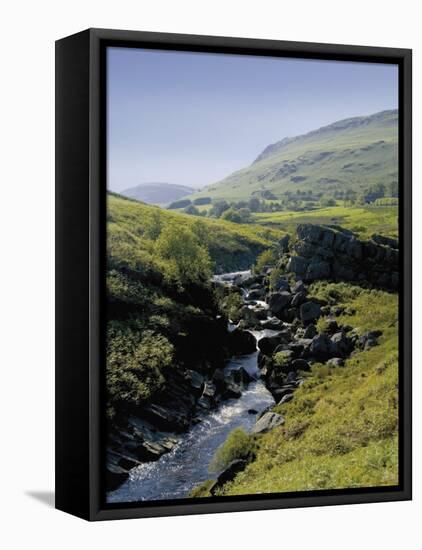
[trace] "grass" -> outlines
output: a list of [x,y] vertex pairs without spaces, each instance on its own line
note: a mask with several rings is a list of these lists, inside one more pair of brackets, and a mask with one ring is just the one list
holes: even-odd
[[[331,367],[319,364],[313,366],[304,383],[295,393],[293,401],[273,408],[285,417],[286,423],[266,434],[254,436],[255,460],[231,482],[219,489],[218,495],[237,495],[355,487],[388,486],[398,484],[398,295],[375,290],[365,290],[345,284],[317,283],[311,289],[311,294],[320,298],[336,297],[337,303],[351,306],[356,314],[336,318],[339,324],[349,324],[357,328],[359,333],[374,329],[383,330],[378,345],[367,351],[357,352],[346,361],[345,367]],[[197,489],[198,496],[207,496],[206,486]]]
[[284,233],[281,229],[264,227],[260,225],[248,224],[238,224],[221,220],[199,218],[178,212],[172,212],[114,195],[108,194],[108,216],[107,221],[109,254],[119,262],[126,262],[144,271],[153,266],[162,269],[166,266],[158,260],[155,248],[155,242],[158,238],[163,228],[172,227],[176,230],[183,228],[193,231],[197,235],[200,242],[207,248],[212,261],[214,271],[233,271],[239,269],[247,269],[261,252],[279,240]]
[[362,238],[368,238],[374,233],[397,237],[398,233],[398,210],[397,206],[356,206],[352,207],[338,206],[323,208],[308,212],[298,212],[286,211],[271,213],[260,213],[254,214],[254,218],[255,222],[269,227],[275,227],[288,232],[293,232],[296,226],[301,223],[328,224],[340,225],[345,228],[355,232]]

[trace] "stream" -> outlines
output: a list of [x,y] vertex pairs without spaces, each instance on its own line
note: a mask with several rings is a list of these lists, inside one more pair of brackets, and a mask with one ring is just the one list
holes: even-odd
[[[234,357],[226,364],[226,369],[230,371],[242,367],[257,380],[250,383],[239,398],[226,400],[216,409],[199,416],[200,422],[191,427],[187,433],[182,435],[180,440],[170,452],[164,455],[158,461],[145,463],[131,470],[129,479],[116,490],[108,493],[107,502],[111,503],[186,498],[194,487],[209,479],[215,478],[217,474],[209,472],[209,466],[216,450],[222,444],[233,429],[240,427],[246,431],[250,431],[256,421],[256,415],[248,412],[252,409],[259,412],[274,404],[274,399],[259,378],[258,362],[258,350],[251,354]],[[251,272],[238,272],[215,276],[214,280],[230,285],[235,277],[247,278]],[[260,331],[251,331],[258,340],[264,336],[275,334],[275,331],[264,330]]]

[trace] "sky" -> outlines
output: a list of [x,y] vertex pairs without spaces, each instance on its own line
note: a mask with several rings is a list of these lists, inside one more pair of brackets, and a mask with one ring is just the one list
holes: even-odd
[[231,173],[250,164],[266,146],[287,137],[299,135],[344,118],[369,114],[398,107],[398,70],[396,65],[200,53],[148,50],[133,48],[110,47],[107,52],[107,188],[118,192],[142,183],[155,182],[175,183],[199,188],[222,179]]

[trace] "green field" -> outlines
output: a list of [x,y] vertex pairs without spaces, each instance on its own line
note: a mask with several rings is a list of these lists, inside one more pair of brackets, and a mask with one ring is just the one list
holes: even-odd
[[323,208],[318,209],[308,212],[298,212],[286,211],[270,213],[257,213],[253,215],[255,222],[270,227],[276,227],[291,232],[300,223],[330,224],[339,225],[356,233],[362,238],[370,237],[373,233],[377,233],[394,237],[398,237],[398,207],[394,206],[358,206],[354,207],[336,206],[335,207]]

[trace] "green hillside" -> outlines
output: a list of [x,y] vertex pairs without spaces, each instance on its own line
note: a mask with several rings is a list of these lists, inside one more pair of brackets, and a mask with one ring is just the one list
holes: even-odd
[[286,192],[311,191],[315,194],[329,195],[340,189],[344,191],[352,190],[358,193],[371,186],[379,184],[385,185],[391,197],[396,192],[398,179],[398,110],[390,110],[363,117],[357,117],[339,121],[304,135],[285,139],[268,146],[251,165],[232,174],[223,180],[206,187],[191,197],[209,196],[213,199],[240,200],[248,200],[252,195],[261,196],[264,191],[270,192],[278,198]]
[[231,271],[249,268],[260,253],[279,239],[284,233],[278,229],[266,228],[259,225],[242,225],[220,220],[201,218],[177,212],[167,211],[113,194],[109,194],[107,220],[109,254],[114,261],[141,266],[143,271],[148,267],[159,270],[166,270],[166,265],[157,253],[156,242],[163,230],[172,231],[175,235],[182,230],[191,230],[200,244],[207,249],[211,260],[211,269],[215,272]]

